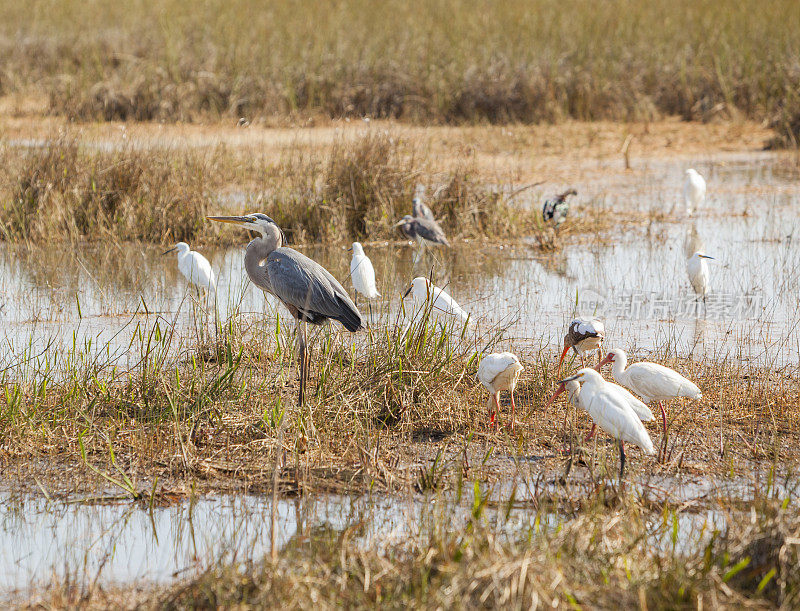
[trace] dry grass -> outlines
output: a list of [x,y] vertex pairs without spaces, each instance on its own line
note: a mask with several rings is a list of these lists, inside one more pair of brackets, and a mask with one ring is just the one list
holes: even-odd
[[52,3],[39,0],[20,7],[10,3],[0,11],[0,51],[5,60],[2,91],[45,96],[52,112],[83,120],[193,121],[219,117],[259,119],[284,123],[322,116],[392,118],[424,122],[549,122],[572,119],[650,120],[667,114],[703,121],[742,115],[772,123],[779,134],[775,144],[796,144],[798,105],[798,4],[792,0],[721,2],[683,0],[666,4],[615,0],[589,11],[581,3],[568,5],[552,0],[496,4],[483,1],[441,0],[426,4],[394,2],[380,6],[358,0],[322,5],[308,1],[265,6],[252,0],[212,1],[191,8],[179,1],[141,2],[124,10],[110,0]]
[[[295,243],[303,242],[401,239],[393,224],[410,210],[410,202],[417,185],[445,181],[429,202],[451,239],[486,237],[504,240],[535,234],[544,246],[549,242],[537,206],[528,208],[503,195],[504,186],[487,184],[471,162],[465,160],[443,175],[431,173],[429,163],[414,145],[384,132],[368,132],[359,138],[337,141],[330,149],[290,154],[277,163],[247,156],[247,152],[219,147],[208,150],[159,148],[144,150],[132,144],[110,151],[82,144],[68,134],[29,148],[8,146],[3,149],[3,167],[0,178],[6,202],[0,210],[0,234],[5,240],[140,241],[171,243],[176,241],[231,243],[241,241],[239,232],[225,231],[205,221],[206,214],[225,212],[242,213],[242,206],[271,215]],[[242,194],[243,183],[254,190]],[[239,198],[228,200],[232,190]]]

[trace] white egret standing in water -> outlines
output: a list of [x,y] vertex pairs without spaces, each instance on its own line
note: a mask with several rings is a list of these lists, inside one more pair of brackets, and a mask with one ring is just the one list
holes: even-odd
[[359,242],[354,242],[350,250],[353,252],[352,258],[350,264],[350,269],[351,279],[356,292],[361,294],[368,299],[374,299],[381,296],[376,287],[376,281],[374,268],[370,259],[365,255],[363,247]]
[[699,252],[694,252],[692,256],[687,261],[687,273],[694,292],[704,301],[705,300],[710,288],[709,280],[710,276],[708,264],[706,260],[714,258]]
[[164,255],[177,251],[178,269],[188,282],[199,289],[216,290],[216,280],[211,265],[203,255],[196,251],[191,251],[189,245],[184,242],[178,242],[174,247],[164,252]]
[[685,180],[683,190],[684,201],[686,208],[686,214],[691,216],[703,201],[706,194],[706,182],[702,176],[694,169],[687,169],[685,173]]
[[415,311],[424,308],[429,302],[431,306],[431,317],[438,317],[441,315],[453,316],[466,322],[469,320],[469,316],[449,294],[442,289],[432,284],[427,278],[421,277],[417,277],[413,281],[403,296],[403,300],[411,294]]

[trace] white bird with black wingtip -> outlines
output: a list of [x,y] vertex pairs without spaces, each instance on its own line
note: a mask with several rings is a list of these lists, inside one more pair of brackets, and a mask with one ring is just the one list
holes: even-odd
[[559,374],[564,359],[570,348],[580,357],[582,366],[585,366],[585,353],[594,350],[598,350],[599,355],[605,333],[604,324],[597,318],[579,317],[572,320],[569,325],[563,341],[563,351],[560,357],[558,368]]

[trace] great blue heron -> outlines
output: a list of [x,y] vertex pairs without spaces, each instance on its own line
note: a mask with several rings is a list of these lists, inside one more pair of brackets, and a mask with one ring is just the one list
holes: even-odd
[[431,245],[440,246],[438,245],[451,246],[440,226],[435,220],[431,220],[424,218],[418,218],[410,215],[406,215],[395,225],[410,239],[416,240],[420,246]]
[[544,222],[552,222],[554,226],[558,227],[567,217],[569,206],[567,199],[570,195],[577,195],[576,189],[570,189],[558,195],[554,199],[546,200],[543,206],[542,214]]
[[419,194],[412,199],[412,211],[414,217],[436,222],[435,218],[430,208],[424,203],[422,194]]
[[212,290],[216,289],[216,280],[209,261],[201,254],[195,251],[191,251],[189,245],[184,242],[178,242],[174,247],[164,252],[164,255],[177,251],[178,265],[178,269],[190,284],[194,285],[200,289]]
[[258,287],[279,299],[297,320],[298,328],[300,359],[300,381],[299,404],[303,404],[307,374],[305,322],[320,325],[329,319],[338,320],[349,332],[355,332],[363,327],[361,314],[342,286],[324,267],[296,250],[281,245],[285,242],[285,236],[274,220],[261,212],[242,216],[208,216],[209,220],[234,224],[261,234],[248,244],[245,255],[245,269],[251,281]]

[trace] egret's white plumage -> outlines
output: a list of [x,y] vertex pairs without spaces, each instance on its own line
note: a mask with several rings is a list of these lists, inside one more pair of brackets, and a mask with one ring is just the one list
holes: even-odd
[[486,387],[490,394],[488,406],[490,415],[490,426],[495,424],[495,408],[499,413],[499,404],[498,393],[505,390],[510,393],[512,408],[512,414],[511,429],[513,430],[515,418],[515,404],[513,394],[516,384],[523,368],[515,354],[508,352],[489,354],[482,359],[477,372],[477,376],[480,382]]
[[362,245],[358,242],[354,242],[352,246],[353,255],[350,264],[350,272],[353,285],[356,291],[368,299],[374,299],[381,296],[376,286],[375,272],[371,260],[365,254]]
[[691,215],[695,209],[697,209],[704,199],[706,194],[706,182],[702,176],[694,169],[687,169],[685,173],[685,178],[683,190],[684,201],[687,215]]
[[598,371],[605,363],[612,363],[612,373],[616,382],[626,387],[641,397],[643,402],[648,404],[654,401],[658,403],[661,412],[663,430],[666,439],[666,414],[661,402],[667,400],[678,397],[686,397],[694,399],[700,399],[702,395],[700,390],[696,385],[676,371],[656,363],[644,362],[635,363],[628,366],[626,353],[620,349],[612,349],[598,366]]
[[431,315],[436,316],[442,314],[458,317],[466,322],[470,317],[449,294],[442,289],[432,284],[427,278],[421,277],[417,277],[412,282],[410,287],[405,293],[404,298],[410,294],[412,298],[414,306],[414,311],[424,308],[429,302],[432,310]]
[[653,444],[640,419],[621,394],[596,371],[588,368],[578,370],[577,374],[561,381],[565,384],[574,381],[583,383],[579,396],[579,404],[588,412],[595,424],[619,441],[621,463],[620,478],[622,478],[625,463],[624,442],[633,443],[642,449],[646,454],[651,455],[656,453]]
[[198,287],[210,290],[216,289],[216,280],[213,271],[209,262],[203,255],[195,251],[191,251],[189,245],[184,242],[179,242],[171,249],[165,252],[164,254],[175,251],[177,252],[178,266],[179,270],[189,283]]
[[710,288],[710,275],[707,260],[714,258],[699,252],[694,252],[691,257],[687,260],[687,273],[694,292],[704,300]]

